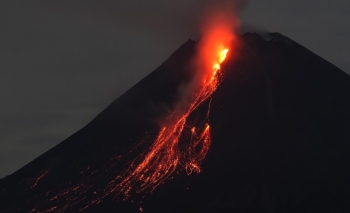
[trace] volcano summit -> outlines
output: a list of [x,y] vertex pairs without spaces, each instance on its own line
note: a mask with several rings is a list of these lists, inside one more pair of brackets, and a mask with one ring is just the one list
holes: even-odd
[[[214,92],[208,93],[188,114],[182,122],[183,131],[175,130],[178,140],[176,146],[160,146],[160,156],[150,151],[156,139],[165,135],[158,121],[169,117],[169,112],[177,112],[184,107],[178,107],[179,93],[195,76],[192,63],[196,58],[199,43],[189,39],[158,68],[116,100],[87,125],[76,133],[16,172],[0,181],[0,212],[30,212],[34,213],[65,212],[221,212],[350,212],[348,202],[350,198],[350,171],[348,165],[350,158],[350,77],[341,70],[290,39],[278,33],[270,34],[268,41],[256,34],[248,33],[236,38],[234,52],[229,51],[226,60],[220,60],[220,75]],[[167,149],[181,151],[176,163],[179,167],[170,167],[174,172],[164,174],[164,165],[157,160],[169,157]],[[125,174],[132,174],[143,170],[137,178],[141,183],[132,184],[134,180],[125,178]],[[157,177],[156,187],[142,188],[142,183]],[[150,170],[138,167],[149,156],[148,165]],[[204,146],[209,139],[210,147]],[[191,162],[182,158],[198,160]],[[117,187],[121,182],[123,187]]]

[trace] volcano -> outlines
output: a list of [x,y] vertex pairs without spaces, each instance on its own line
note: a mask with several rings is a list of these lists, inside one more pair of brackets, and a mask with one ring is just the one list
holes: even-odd
[[[350,212],[349,200],[350,196],[350,168],[350,76],[289,38],[277,33],[270,34],[267,40],[257,34],[247,33],[237,38],[237,50],[222,65],[223,78],[215,92],[189,115],[185,125],[192,126],[209,116],[210,122],[211,144],[198,173],[190,174],[184,169],[178,169],[158,184],[156,188],[146,191],[134,191],[127,197],[112,189],[111,185],[143,151],[152,145],[146,141],[156,138],[159,128],[158,121],[174,108],[179,88],[192,77],[190,62],[194,60],[198,43],[189,39],[158,68],[116,100],[83,128],[56,146],[11,175],[0,180],[0,212],[41,212],[177,212],[311,212]],[[191,133],[184,132],[182,138]],[[210,115],[206,114],[210,105]]]

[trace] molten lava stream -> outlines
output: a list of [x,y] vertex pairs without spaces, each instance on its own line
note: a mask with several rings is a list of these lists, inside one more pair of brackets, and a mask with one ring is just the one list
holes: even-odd
[[[132,162],[129,167],[123,175],[119,176],[114,180],[110,182],[109,187],[105,190],[112,192],[123,193],[127,198],[131,191],[140,192],[147,190],[152,191],[160,184],[164,182],[179,167],[184,168],[188,174],[194,172],[198,173],[201,171],[200,166],[208,151],[211,143],[210,136],[210,125],[207,123],[201,132],[196,131],[197,128],[192,127],[191,132],[191,139],[187,142],[188,146],[185,154],[180,148],[179,140],[184,130],[187,119],[192,112],[196,109],[214,93],[221,81],[221,64],[224,61],[229,50],[223,47],[219,52],[211,71],[204,77],[203,84],[195,91],[191,97],[191,101],[184,113],[174,112],[167,120],[167,124],[161,129],[152,145],[143,155],[141,162],[137,162],[137,158]],[[208,122],[210,106],[204,121]]]

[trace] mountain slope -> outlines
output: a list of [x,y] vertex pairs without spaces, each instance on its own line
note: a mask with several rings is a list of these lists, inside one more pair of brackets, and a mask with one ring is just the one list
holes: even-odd
[[[85,212],[140,212],[140,207],[145,212],[349,212],[349,183],[350,173],[347,165],[350,161],[350,77],[334,66],[288,38],[278,34],[270,34],[271,40],[267,41],[258,35],[249,33],[239,38],[238,52],[224,64],[224,80],[212,97],[210,118],[212,138],[212,144],[208,154],[203,163],[203,170],[200,174],[187,176],[184,171],[180,171],[151,194],[133,195],[131,200],[125,201],[113,195],[105,196],[100,204],[88,205],[92,200],[100,198],[109,182],[120,172],[124,170],[128,160],[136,156],[138,152],[129,154],[126,159],[114,160],[119,156],[123,155],[145,138],[153,138],[158,127],[156,122],[165,116],[176,100],[176,96],[179,85],[191,78],[191,63],[196,51],[196,42],[189,40],[157,69],[115,101],[84,128],[18,171],[0,181],[0,212],[45,212],[57,212],[62,209],[66,212],[76,212],[81,209]],[[204,104],[192,114],[191,119],[205,116],[206,110]],[[144,142],[137,150],[148,148]]]

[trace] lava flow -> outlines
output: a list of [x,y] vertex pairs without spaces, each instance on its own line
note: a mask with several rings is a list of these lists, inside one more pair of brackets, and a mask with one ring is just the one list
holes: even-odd
[[[229,50],[222,44],[214,48],[218,50],[214,56],[212,66],[209,71],[203,70],[199,77],[201,83],[196,82],[196,87],[188,94],[190,102],[185,104],[185,108],[183,103],[179,103],[170,117],[167,118],[166,123],[161,129],[154,142],[144,154],[139,158],[134,160],[124,174],[119,176],[111,182],[109,190],[124,194],[127,198],[131,191],[139,192],[146,191],[153,191],[159,185],[172,175],[178,168],[184,168],[189,175],[194,172],[199,173],[201,170],[200,166],[208,151],[211,143],[209,120],[210,103],[203,123],[199,128],[195,127],[190,127],[186,125],[187,120],[191,113],[196,109],[204,102],[209,99],[216,90],[221,81],[221,65],[224,61]],[[186,142],[186,149],[182,148],[179,144],[181,138],[187,127],[191,135]]]
[[[192,62],[194,72],[191,80],[181,87],[181,93],[177,94],[179,100],[170,114],[163,122],[154,140],[147,150],[142,151],[140,155],[132,160],[127,166],[126,170],[120,174],[118,170],[112,175],[106,185],[98,186],[100,190],[97,187],[97,180],[106,178],[105,174],[111,171],[102,172],[98,169],[93,169],[89,166],[70,180],[57,187],[50,190],[45,193],[41,194],[47,200],[47,204],[40,206],[35,204],[31,211],[40,213],[51,212],[60,212],[75,208],[80,212],[85,210],[91,206],[99,204],[107,197],[113,194],[123,197],[126,201],[133,193],[151,192],[158,186],[163,183],[175,173],[173,172],[184,171],[188,174],[201,172],[201,163],[207,154],[211,144],[211,140],[209,120],[211,97],[218,87],[222,80],[222,64],[225,60],[230,48],[230,56],[232,56],[233,43],[234,39],[229,27],[219,26],[214,29],[212,28],[197,44],[197,53]],[[201,105],[200,113],[207,108],[202,115],[202,120],[196,120],[195,124],[188,125],[193,122],[189,117]],[[113,162],[138,151],[140,143],[135,148],[125,155],[109,159]],[[48,172],[46,172],[38,176],[32,188],[36,187]],[[109,166],[115,166],[113,163]]]

